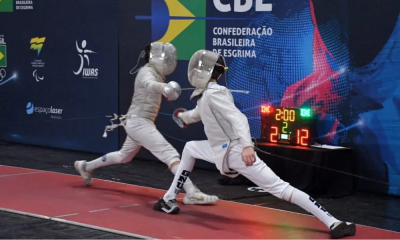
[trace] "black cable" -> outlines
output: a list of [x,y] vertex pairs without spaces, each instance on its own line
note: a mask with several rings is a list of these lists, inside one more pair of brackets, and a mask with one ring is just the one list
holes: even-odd
[[72,118],[58,119],[54,119],[35,121],[17,122],[0,122],[0,125],[11,125],[28,124],[42,123],[51,122],[55,122],[77,120],[97,119],[104,118],[111,118],[114,116],[93,116],[91,117],[82,117]]

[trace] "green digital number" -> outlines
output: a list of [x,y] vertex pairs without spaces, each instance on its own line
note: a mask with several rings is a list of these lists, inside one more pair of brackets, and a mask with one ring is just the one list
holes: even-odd
[[282,129],[283,134],[284,133],[287,133],[286,130],[288,126],[288,123],[287,122],[283,122],[284,126],[285,125]]

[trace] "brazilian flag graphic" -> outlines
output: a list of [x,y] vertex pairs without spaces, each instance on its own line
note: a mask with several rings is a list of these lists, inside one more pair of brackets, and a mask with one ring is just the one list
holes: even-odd
[[7,67],[7,57],[6,46],[4,45],[0,45],[0,67]]
[[205,34],[206,30],[206,0],[152,0],[152,35],[153,41],[168,42],[172,43],[177,48],[178,54],[178,60],[189,60],[194,52],[200,49],[204,49],[206,44],[206,38]]

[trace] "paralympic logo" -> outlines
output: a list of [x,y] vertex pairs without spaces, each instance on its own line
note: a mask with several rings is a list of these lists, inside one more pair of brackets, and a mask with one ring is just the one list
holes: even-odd
[[[253,20],[256,18],[220,17],[211,17],[206,14],[207,10],[206,6],[207,0],[152,0],[151,5],[151,16],[134,16],[138,20],[151,20],[152,34],[152,41],[165,42],[169,42],[177,48],[178,56],[178,60],[189,60],[192,54],[198,50],[206,48],[206,21],[223,21]],[[233,8],[228,4],[222,4],[220,0],[213,0],[215,8],[220,12],[236,11],[245,12],[254,7],[256,11],[272,11],[272,4],[268,4],[262,3],[262,0],[257,0],[253,7],[253,0],[246,0],[243,6],[235,0]]]

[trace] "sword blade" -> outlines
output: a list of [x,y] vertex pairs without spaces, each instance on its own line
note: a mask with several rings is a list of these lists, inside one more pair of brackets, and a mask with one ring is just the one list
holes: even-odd
[[[250,93],[250,91],[244,90],[234,90],[228,89],[229,91],[234,92],[248,94]],[[197,88],[182,88],[181,90],[183,91],[194,90]],[[207,88],[210,89],[214,89],[212,88]]]

